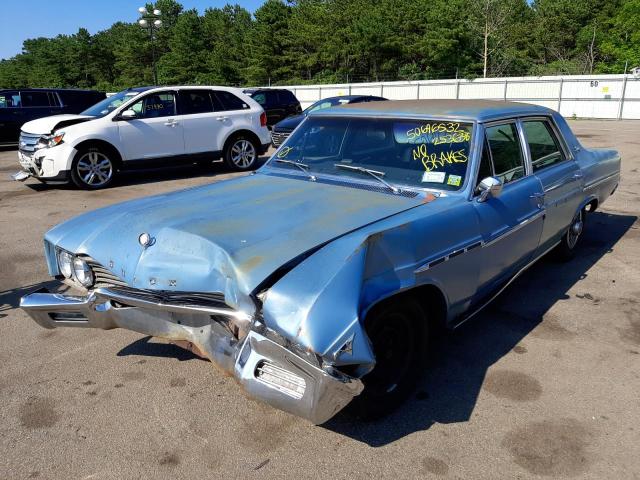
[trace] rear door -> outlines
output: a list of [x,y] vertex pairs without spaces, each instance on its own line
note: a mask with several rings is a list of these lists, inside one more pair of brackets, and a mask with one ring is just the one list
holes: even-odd
[[185,153],[190,154],[194,154],[208,152],[217,152],[221,150],[220,140],[221,132],[224,128],[224,120],[218,119],[219,115],[214,114],[214,108],[212,96],[212,91],[204,89],[195,89],[191,90],[180,90],[179,93],[180,102],[179,106],[183,125],[184,135]]
[[522,124],[533,172],[540,181],[543,187],[546,216],[539,249],[541,253],[554,245],[565,232],[578,208],[582,197],[583,180],[581,170],[562,143],[555,127],[549,118],[524,118]]
[[529,261],[538,246],[543,226],[544,205],[541,200],[542,192],[542,185],[536,176],[532,174],[523,149],[521,129],[517,120],[486,125],[484,144],[477,184],[485,177],[494,176],[503,182],[502,193],[496,198],[490,198],[480,203],[477,196],[473,202],[481,226],[483,241],[482,267],[479,274],[479,286],[478,297],[481,298],[507,280]]
[[24,113],[21,108],[21,102],[19,92],[15,90],[8,90],[0,92],[0,143],[14,143],[18,142],[20,127],[24,122],[23,117]]
[[121,147],[126,160],[139,160],[172,157],[185,154],[182,119],[177,115],[176,96],[175,91],[161,91],[147,94],[127,108],[133,110],[137,116],[129,120],[124,120],[120,118],[117,122]]

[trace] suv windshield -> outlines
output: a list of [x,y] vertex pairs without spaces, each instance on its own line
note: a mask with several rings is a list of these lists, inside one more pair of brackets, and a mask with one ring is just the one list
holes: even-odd
[[103,100],[83,111],[80,115],[85,115],[97,117],[105,116],[117,108],[124,103],[142,93],[141,91],[134,91],[126,90],[117,93]]
[[467,172],[473,124],[434,120],[406,120],[396,119],[331,117],[322,115],[309,117],[279,149],[269,162],[268,167],[291,170],[291,162],[277,162],[278,158],[303,164],[311,174],[321,173],[362,178],[362,174],[352,169],[336,167],[337,164],[366,168],[382,174],[383,178],[390,183],[457,191],[463,185]]

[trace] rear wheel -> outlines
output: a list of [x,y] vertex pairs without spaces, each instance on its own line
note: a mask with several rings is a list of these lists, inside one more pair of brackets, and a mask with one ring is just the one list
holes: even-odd
[[238,135],[229,140],[224,151],[224,159],[228,167],[240,171],[245,171],[250,169],[256,165],[258,158],[258,147],[255,140],[246,135]]
[[421,376],[425,361],[425,356],[428,340],[428,319],[420,305],[414,299],[404,299],[387,304],[369,315],[365,322],[365,327],[375,355],[376,364],[373,370],[362,378],[364,390],[352,403],[352,411],[358,416],[369,419],[379,418],[391,412],[401,405],[413,391],[417,382]]
[[584,209],[581,209],[573,219],[571,224],[565,233],[556,249],[556,256],[562,261],[567,261],[572,259],[575,255],[576,250],[582,237],[582,233],[584,228],[584,223],[586,214]]
[[79,150],[72,165],[71,174],[71,178],[73,182],[78,188],[90,190],[95,190],[105,188],[111,184],[116,173],[115,164],[114,160],[111,155],[96,147],[90,147]]

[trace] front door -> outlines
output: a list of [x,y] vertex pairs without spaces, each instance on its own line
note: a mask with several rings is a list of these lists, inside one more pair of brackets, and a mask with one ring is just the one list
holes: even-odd
[[483,242],[481,266],[479,277],[479,288],[476,298],[479,300],[500,286],[531,260],[533,254],[538,246],[543,226],[544,207],[542,201],[542,186],[537,177],[529,172],[520,138],[518,122],[512,121],[496,125],[491,125],[486,128],[483,152],[477,183],[487,176],[494,176],[503,182],[502,192],[499,196],[479,202],[477,196],[474,200],[474,206],[479,219]]
[[177,115],[175,93],[170,91],[150,93],[126,108],[137,113],[135,118],[127,120],[122,119],[117,122],[122,149],[126,160],[134,160],[153,159],[181,155],[185,153],[182,118]]
[[564,151],[555,130],[549,120],[544,118],[534,119],[524,119],[522,124],[531,160],[533,172],[542,184],[544,193],[544,204],[546,216],[538,253],[542,253],[557,243],[561,236],[565,233],[579,206],[583,184],[582,173],[575,160],[568,158],[568,153]]

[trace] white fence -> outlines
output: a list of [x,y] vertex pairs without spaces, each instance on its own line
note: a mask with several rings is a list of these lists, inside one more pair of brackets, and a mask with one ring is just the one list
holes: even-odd
[[640,79],[633,75],[587,75],[575,76],[514,77],[508,78],[408,81],[321,85],[285,86],[295,94],[304,108],[320,99],[333,96],[354,94],[375,95],[395,100],[404,99],[487,99],[517,101],[537,104],[557,110],[565,117],[613,119],[640,119]]

